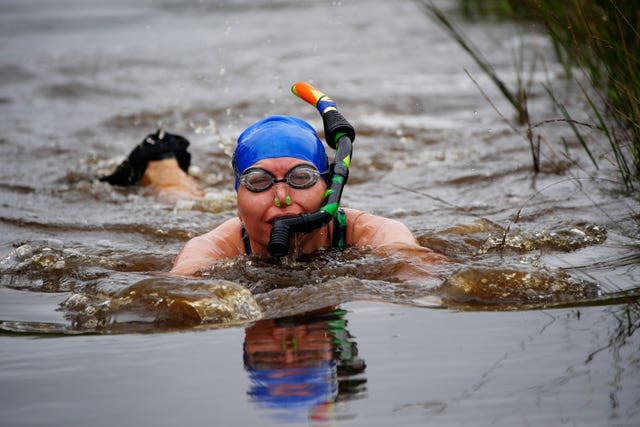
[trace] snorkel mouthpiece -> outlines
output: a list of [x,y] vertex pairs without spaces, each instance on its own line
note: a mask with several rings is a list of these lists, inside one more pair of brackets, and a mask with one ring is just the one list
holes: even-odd
[[293,232],[291,226],[286,222],[290,219],[283,219],[275,222],[271,232],[268,248],[270,254],[275,257],[281,257],[287,254],[289,247],[289,243]]
[[337,110],[337,106],[333,100],[307,83],[298,81],[291,89],[294,94],[317,108],[323,119],[324,130],[327,144],[336,151],[332,174],[329,180],[329,187],[325,194],[326,201],[319,211],[311,213],[304,213],[294,217],[282,218],[275,221],[273,225],[268,246],[269,253],[275,257],[282,257],[288,253],[291,238],[294,233],[307,233],[321,227],[332,219],[337,213],[343,189],[347,181],[352,153],[352,143],[355,138],[355,130],[351,125]]
[[270,240],[268,247],[269,252],[272,256],[279,257],[285,256],[288,252],[291,238],[294,233],[307,233],[324,225],[333,217],[324,211],[321,210],[314,213],[302,214],[292,217],[279,219],[275,221],[271,231]]

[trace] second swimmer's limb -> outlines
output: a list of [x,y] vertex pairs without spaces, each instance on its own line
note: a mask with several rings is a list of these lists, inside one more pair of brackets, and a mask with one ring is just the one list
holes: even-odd
[[196,200],[201,199],[204,195],[204,191],[194,179],[183,171],[174,157],[155,161],[150,161],[139,184],[148,188],[161,202],[168,203],[174,203],[180,200]]
[[180,135],[168,133],[160,129],[154,133],[147,135],[142,142],[136,145],[125,160],[109,175],[101,177],[100,180],[116,186],[127,186],[138,185],[144,174],[149,162],[172,158],[176,159],[181,169],[186,172],[190,166],[191,156],[188,151],[189,141]]

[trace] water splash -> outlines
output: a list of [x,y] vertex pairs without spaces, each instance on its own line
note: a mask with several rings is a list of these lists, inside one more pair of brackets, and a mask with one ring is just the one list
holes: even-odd
[[600,297],[600,288],[595,284],[574,279],[564,272],[554,273],[523,266],[517,268],[507,267],[494,268],[482,267],[473,267],[465,268],[453,274],[437,289],[437,293],[442,299],[445,306],[470,309],[481,309],[485,308],[506,310],[533,307],[543,307],[548,304],[567,303]]
[[248,289],[236,283],[217,279],[191,279],[166,275],[162,273],[144,273],[161,266],[166,267],[166,257],[149,254],[131,254],[126,251],[118,252],[111,248],[89,250],[81,247],[72,248],[56,240],[22,244],[0,260],[0,285],[16,289],[35,292],[70,293],[60,307],[70,323],[63,325],[44,324],[36,322],[15,322],[4,318],[0,329],[16,332],[43,333],[60,333],[133,331],[202,325],[230,325],[257,319],[261,316],[261,310]]
[[[607,298],[596,284],[571,277],[566,271],[550,271],[538,262],[522,258],[522,254],[534,252],[568,252],[606,240],[606,231],[599,226],[583,223],[561,224],[541,232],[521,231],[512,227],[504,228],[490,221],[482,219],[468,224],[460,224],[441,231],[420,236],[418,241],[438,252],[413,250],[381,254],[350,248],[344,251],[329,250],[311,256],[303,255],[286,257],[282,259],[240,257],[216,262],[196,279],[179,278],[156,272],[166,270],[171,262],[172,254],[143,253],[117,249],[106,243],[89,248],[53,240],[31,242],[20,245],[0,261],[0,285],[35,292],[70,292],[60,307],[69,323],[60,328],[36,324],[11,324],[8,318],[3,324],[4,330],[44,332],[129,332],[137,330],[161,330],[165,328],[231,325],[261,318],[275,318],[303,313],[352,301],[364,300],[388,303],[466,309],[512,310],[561,304],[574,304]],[[437,253],[446,254],[448,261],[436,261]]]
[[113,271],[146,271],[161,270],[170,264],[170,258],[165,255],[149,253],[132,252],[124,250],[118,251],[106,241],[97,243],[103,247],[89,249],[81,246],[65,244],[61,241],[53,239],[22,244],[0,260],[0,285],[20,289],[43,292],[65,292],[81,289],[98,279],[108,277]]
[[75,329],[89,330],[93,331],[123,329],[124,324],[141,323],[151,324],[155,327],[181,327],[207,324],[230,325],[260,319],[261,311],[249,291],[236,283],[218,280],[196,280],[171,276],[146,278],[109,295],[99,294],[72,294],[60,307],[65,310]]
[[571,252],[587,246],[602,244],[606,239],[607,235],[606,229],[598,225],[584,222],[558,224],[538,231],[528,231],[520,230],[513,224],[507,227],[503,227],[491,221],[482,218],[467,224],[459,224],[437,232],[421,234],[418,238],[421,245],[432,248],[455,258],[466,258],[479,255],[499,252],[525,253],[535,251],[552,251]]

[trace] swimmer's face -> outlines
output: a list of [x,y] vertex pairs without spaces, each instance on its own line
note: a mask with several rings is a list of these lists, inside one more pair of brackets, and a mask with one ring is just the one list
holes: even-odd
[[314,322],[309,324],[289,325],[278,325],[274,320],[262,320],[245,330],[245,348],[250,364],[259,369],[277,369],[315,366],[320,361],[333,360],[333,355],[330,328],[327,322]]
[[[312,187],[305,189],[296,189],[283,182],[276,183],[266,191],[258,192],[252,192],[243,185],[239,186],[237,196],[238,216],[244,225],[249,235],[253,241],[264,247],[268,245],[273,222],[277,219],[284,216],[293,216],[303,213],[315,212],[321,207],[324,193],[326,189],[326,182],[320,178]],[[262,159],[251,166],[261,168],[268,171],[277,179],[282,179],[293,167],[309,163],[299,159],[290,157]],[[288,194],[291,199],[291,204],[287,207],[284,202]],[[275,207],[274,200],[276,195],[281,202],[279,207]]]

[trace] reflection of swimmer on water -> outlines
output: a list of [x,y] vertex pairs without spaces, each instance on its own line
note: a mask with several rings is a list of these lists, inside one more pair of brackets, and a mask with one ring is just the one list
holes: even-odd
[[[332,211],[327,207],[336,181],[346,181],[346,176],[335,178],[337,166],[329,164],[326,152],[314,129],[302,119],[289,116],[271,116],[254,123],[240,135],[232,158],[237,196],[238,216],[223,223],[206,234],[194,238],[187,243],[176,259],[172,269],[173,274],[192,275],[209,266],[216,260],[230,258],[240,255],[266,255],[270,253],[276,223],[283,223],[285,219],[296,221],[307,214]],[[441,261],[443,257],[420,246],[410,231],[400,222],[352,209],[339,208],[336,202],[331,219],[322,224],[302,224],[303,231],[297,230],[284,252],[294,248],[299,253],[312,253],[325,248],[368,247],[383,253],[396,249],[412,251],[428,262]],[[147,137],[114,173],[102,179],[115,185],[145,185],[159,197],[166,200],[202,198],[203,191],[186,172],[190,159],[187,149],[188,142],[182,137],[160,131]],[[347,176],[351,152],[341,162]]]
[[259,321],[246,330],[244,349],[244,364],[251,380],[251,387],[248,393],[253,400],[265,408],[274,411],[273,415],[284,420],[293,421],[310,417],[314,419],[326,418],[333,402],[360,397],[365,391],[366,380],[359,375],[365,371],[365,362],[358,358],[357,347],[345,327],[344,310],[335,310],[327,313]]

